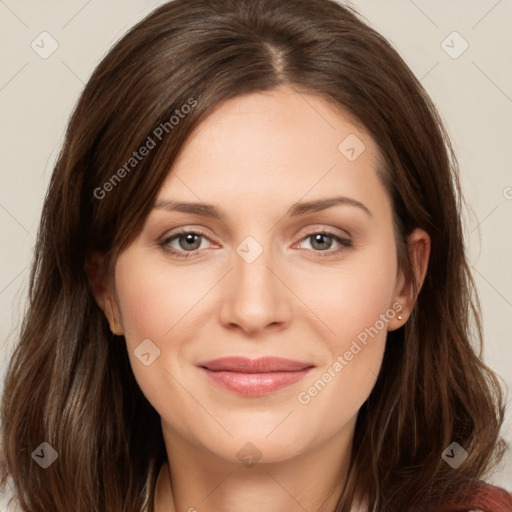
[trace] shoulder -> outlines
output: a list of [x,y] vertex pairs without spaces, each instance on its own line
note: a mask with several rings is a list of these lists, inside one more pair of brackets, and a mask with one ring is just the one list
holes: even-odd
[[504,489],[478,480],[474,480],[469,482],[446,503],[440,508],[438,512],[512,512],[512,496]]

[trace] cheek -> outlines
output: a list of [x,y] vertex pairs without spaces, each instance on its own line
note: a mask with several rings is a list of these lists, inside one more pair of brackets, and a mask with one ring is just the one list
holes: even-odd
[[356,249],[334,268],[322,270],[312,267],[310,272],[303,272],[301,281],[304,287],[300,292],[306,303],[330,329],[331,348],[336,351],[340,350],[360,333],[378,323],[378,328],[382,331],[381,315],[386,313],[393,314],[392,303],[395,291],[397,268],[394,241],[383,236],[379,243],[374,243],[363,248]]
[[[334,272],[323,275],[316,283],[321,293],[310,294],[310,303],[316,302],[312,309],[320,312],[319,316],[330,329],[330,334],[323,339],[327,353],[321,370],[302,388],[303,394],[297,398],[302,405],[311,404],[311,411],[316,410],[321,418],[323,410],[343,417],[345,421],[358,410],[370,393],[379,372],[383,356],[389,323],[395,317],[396,312],[392,305],[396,281],[396,254],[394,243],[390,243],[383,236],[382,243],[373,245],[350,258]],[[336,412],[330,409],[333,404],[339,404],[341,408]]]
[[150,258],[145,258],[143,254],[131,254],[125,253],[119,257],[116,267],[116,286],[120,313],[128,344],[139,343],[145,338],[160,340],[170,333],[175,326],[184,319],[194,304],[198,302],[207,290],[208,281],[205,282],[201,275],[196,274],[192,281],[189,273],[176,270],[170,272],[171,266],[152,263]]
[[[191,307],[205,292],[190,285],[180,273],[175,271],[170,275],[169,268],[151,261],[142,251],[129,249],[120,255],[116,263],[116,284],[117,300],[132,370],[140,388],[148,400],[159,413],[166,411],[169,403],[176,402],[176,392],[180,390],[175,387],[173,375],[177,375],[176,368],[169,364],[169,358],[177,359],[181,344],[166,343],[170,336],[174,335],[186,321],[186,316]],[[187,415],[194,416],[185,403],[170,412],[178,415],[173,419],[178,423]],[[143,363],[142,354],[148,350],[150,354],[148,364]],[[155,345],[147,345],[147,338]],[[146,347],[142,351],[139,347]]]
[[338,300],[329,303],[329,310],[324,314],[325,321],[335,333],[324,339],[319,351],[325,350],[322,366],[304,383],[296,397],[306,415],[308,424],[312,432],[329,430],[333,435],[342,425],[348,425],[372,391],[379,373],[385,348],[389,321],[394,317],[395,312],[390,305],[391,291],[390,280],[385,280],[377,286],[374,280],[365,281],[352,273],[351,278],[344,280],[345,291]]

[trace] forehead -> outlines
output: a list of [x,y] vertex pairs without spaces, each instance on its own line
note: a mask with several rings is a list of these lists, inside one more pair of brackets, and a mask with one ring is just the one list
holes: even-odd
[[183,200],[227,203],[248,207],[259,199],[261,204],[290,204],[301,198],[306,200],[333,194],[352,195],[356,199],[365,198],[375,203],[385,192],[377,176],[378,148],[367,132],[353,122],[351,118],[319,96],[299,93],[289,88],[281,88],[270,91],[253,93],[233,98],[223,103],[199,125],[191,135],[174,164],[158,195],[157,200],[179,197]]

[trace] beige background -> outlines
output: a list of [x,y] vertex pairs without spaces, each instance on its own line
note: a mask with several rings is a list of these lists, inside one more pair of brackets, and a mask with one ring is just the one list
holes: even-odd
[[[463,186],[470,209],[466,219],[467,243],[471,262],[483,307],[487,363],[507,381],[508,389],[512,390],[512,273],[511,269],[512,183],[511,161],[512,127],[512,0],[355,0],[351,3],[378,30],[389,39],[424,85],[441,111],[453,140],[461,165]],[[96,65],[112,44],[133,24],[163,2],[144,0],[53,0],[0,0],[0,103],[2,136],[0,150],[0,377],[4,375],[7,356],[12,348],[23,309],[32,251],[44,196],[54,160],[61,144],[67,120],[85,82]],[[509,453],[501,469],[489,481],[512,489],[512,453]],[[503,433],[512,442],[512,414],[509,402],[508,417]],[[33,41],[40,54],[58,44],[56,51],[45,59],[30,47]]]

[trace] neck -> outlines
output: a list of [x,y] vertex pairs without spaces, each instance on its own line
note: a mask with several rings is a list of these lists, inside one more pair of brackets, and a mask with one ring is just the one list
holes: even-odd
[[[241,510],[245,512],[281,512],[285,510],[289,512],[334,512],[346,479],[350,450],[351,434],[333,438],[316,449],[281,462],[269,463],[258,463],[251,467],[238,463],[227,461],[188,443],[182,438],[178,439],[163,431],[170,463],[164,463],[158,479],[155,497],[155,512],[173,512],[177,511],[198,512],[233,512]],[[340,462],[340,453],[346,454]]]

